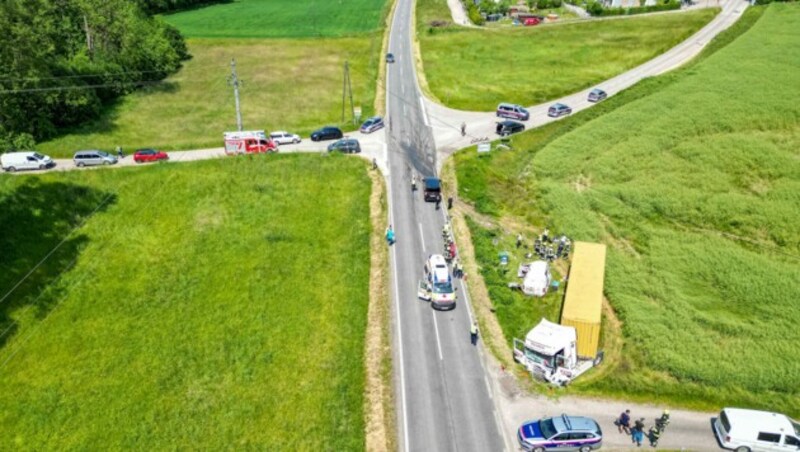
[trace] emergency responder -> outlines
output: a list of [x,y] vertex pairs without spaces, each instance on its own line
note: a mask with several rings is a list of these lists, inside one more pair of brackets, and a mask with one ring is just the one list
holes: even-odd
[[477,322],[473,321],[470,329],[470,333],[471,341],[472,345],[476,345],[478,340],[478,329]]

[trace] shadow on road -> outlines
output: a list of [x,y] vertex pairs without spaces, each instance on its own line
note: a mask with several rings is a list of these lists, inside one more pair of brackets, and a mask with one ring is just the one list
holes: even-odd
[[[35,309],[34,314],[40,318],[44,317],[59,299],[59,295],[53,284],[65,270],[73,264],[88,240],[83,234],[69,234],[94,212],[104,211],[108,206],[116,201],[116,195],[69,183],[50,183],[31,178],[8,193],[0,194],[0,297],[0,348],[3,348],[16,331],[17,326],[11,316],[14,311],[27,307]],[[37,268],[37,264],[44,259],[43,263]]]

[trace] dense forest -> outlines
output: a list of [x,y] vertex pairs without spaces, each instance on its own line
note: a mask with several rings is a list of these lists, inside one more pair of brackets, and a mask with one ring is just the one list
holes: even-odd
[[52,137],[61,129],[74,126],[97,117],[104,106],[116,98],[144,85],[157,82],[178,69],[183,61],[189,57],[183,38],[178,31],[151,14],[196,6],[210,1],[173,0],[4,0],[0,4],[0,151],[31,148],[35,142]]

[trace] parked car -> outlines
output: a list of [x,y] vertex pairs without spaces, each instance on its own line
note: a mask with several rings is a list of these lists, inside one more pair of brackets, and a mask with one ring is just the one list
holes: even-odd
[[506,103],[502,103],[497,106],[496,112],[496,116],[501,117],[525,121],[529,119],[529,114],[528,110],[523,107],[519,105]]
[[168,154],[162,151],[158,151],[154,149],[146,148],[148,149],[140,149],[135,152],[133,158],[136,163],[159,161],[169,160]]
[[76,166],[81,167],[87,166],[102,165],[116,164],[118,160],[115,156],[109,154],[103,151],[97,150],[82,150],[84,151],[79,151],[74,154],[73,160]]
[[589,93],[588,97],[588,101],[591,102],[599,102],[607,98],[607,93],[601,89],[597,88],[595,88]]
[[393,63],[395,62],[395,58],[393,54],[394,53],[387,53],[386,56],[386,62],[389,63]]
[[360,145],[357,139],[345,138],[330,144],[327,149],[329,151],[327,152],[338,151],[345,153],[360,153],[361,151]]
[[597,422],[590,418],[564,415],[557,417],[552,417],[524,423],[519,429],[517,435],[520,446],[523,450],[540,452],[551,451],[577,451],[586,452],[600,448],[602,444],[602,432]]
[[549,108],[548,112],[548,116],[553,117],[560,117],[566,115],[572,114],[572,109],[568,106],[562,103],[556,103]]
[[532,17],[524,19],[523,25],[528,26],[534,26],[538,25],[541,21],[539,18],[535,17]]
[[26,169],[35,170],[47,169],[56,165],[52,158],[48,156],[34,152],[11,152],[0,155],[0,165],[2,169],[9,172],[13,172]]
[[339,139],[343,137],[343,133],[339,128],[335,127],[327,126],[312,132],[310,137],[312,141],[317,141],[335,139]]
[[377,116],[369,118],[364,122],[360,128],[360,131],[363,133],[368,134],[380,129],[384,128],[385,124],[382,117]]
[[501,136],[508,136],[514,133],[522,132],[525,128],[524,124],[516,121],[508,120],[497,123],[496,129],[496,133]]
[[270,138],[274,143],[278,145],[287,144],[296,144],[301,142],[300,136],[284,131],[278,131],[270,133]]
[[724,408],[713,422],[713,429],[721,447],[739,452],[764,451],[795,451],[800,450],[800,424],[783,414],[748,409],[730,408]]

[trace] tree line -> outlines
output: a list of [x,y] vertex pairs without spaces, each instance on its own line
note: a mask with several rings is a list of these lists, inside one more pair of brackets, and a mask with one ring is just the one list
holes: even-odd
[[99,116],[103,108],[120,96],[146,84],[156,83],[177,70],[189,56],[186,45],[179,31],[152,14],[209,3],[188,0],[4,0],[0,4],[0,151],[31,148],[36,142],[55,136],[62,129],[76,126]]

